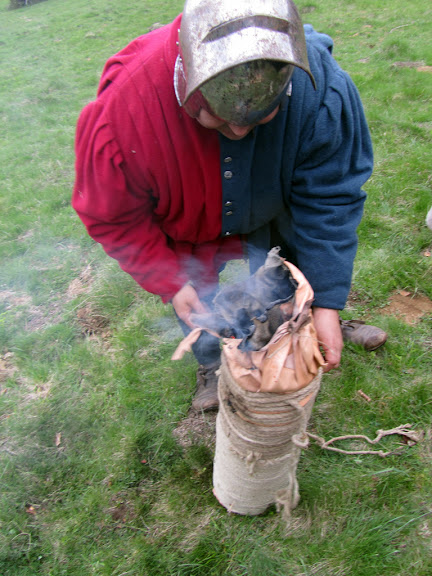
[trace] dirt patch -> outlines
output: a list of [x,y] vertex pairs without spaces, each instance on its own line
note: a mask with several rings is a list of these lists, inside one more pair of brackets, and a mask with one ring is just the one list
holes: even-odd
[[195,444],[202,444],[214,450],[215,440],[215,433],[217,412],[197,413],[191,409],[186,418],[180,422],[178,426],[174,429],[173,434],[179,444],[185,448]]
[[[91,337],[100,336],[103,338],[107,338],[111,335],[108,328],[109,324],[109,319],[98,311],[94,305],[88,303],[76,310],[76,318],[83,334]],[[81,271],[78,277],[73,280],[69,285],[66,295],[68,300],[72,300],[77,297],[90,292],[94,281],[92,267],[89,265]]]
[[425,66],[425,62],[423,61],[397,61],[392,64],[393,67],[402,68],[421,68]]
[[428,297],[406,291],[398,291],[391,296],[389,300],[389,304],[382,310],[382,314],[394,316],[402,320],[408,324],[413,325],[417,323],[425,316],[432,313],[432,302]]
[[410,68],[414,69],[419,72],[426,73],[432,73],[432,66],[424,64],[426,63],[422,61],[400,61],[398,62],[394,62],[391,67],[400,68]]
[[44,328],[48,325],[54,324],[60,321],[63,313],[63,306],[61,302],[51,302],[44,306],[36,306],[32,304],[32,298],[29,294],[17,292],[10,290],[0,290],[0,303],[4,304],[5,312],[9,315],[13,315],[18,324],[22,318],[24,318],[25,330],[29,332],[34,332]]
[[127,497],[127,493],[121,492],[111,497],[111,506],[105,511],[111,518],[115,522],[121,523],[125,523],[129,521],[136,516],[134,505]]
[[68,287],[66,295],[69,300],[73,299],[78,296],[89,292],[93,281],[92,273],[92,269],[90,265],[89,265],[81,271],[80,275],[71,282]]
[[61,302],[56,302],[52,301],[46,306],[31,306],[28,311],[27,316],[26,327],[26,331],[33,332],[44,329],[48,326],[59,323],[61,321],[63,314],[63,306]]
[[[64,315],[64,303],[70,301],[79,296],[90,292],[93,281],[92,268],[88,264],[69,285],[66,294],[59,294],[48,300],[42,305],[34,305],[31,294],[7,289],[0,290],[0,302],[3,306],[6,314],[16,319],[17,324],[23,324],[26,332],[36,332],[61,321]],[[87,334],[101,333],[109,322],[87,306],[78,311],[78,320],[83,327],[83,332]]]
[[24,400],[26,402],[34,402],[46,398],[50,393],[53,383],[51,379],[45,382],[36,384],[28,382],[27,385],[28,393],[25,395]]
[[13,361],[13,353],[9,352],[0,357],[0,384],[13,376],[17,370],[16,366],[14,366]]
[[109,336],[108,331],[109,319],[95,311],[91,305],[87,303],[87,305],[77,310],[76,315],[79,324],[80,324],[82,332],[87,335],[99,334],[103,337]]
[[22,306],[29,306],[32,301],[31,296],[27,295],[27,294],[15,292],[10,290],[0,290],[0,302],[5,303],[6,307],[6,310],[17,307]]

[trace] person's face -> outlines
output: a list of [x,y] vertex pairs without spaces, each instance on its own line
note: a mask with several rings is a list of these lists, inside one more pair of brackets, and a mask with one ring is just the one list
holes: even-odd
[[255,126],[265,124],[271,121],[276,115],[279,110],[279,106],[277,106],[270,114],[258,122],[257,123],[245,126],[239,126],[231,124],[220,118],[211,114],[202,107],[197,117],[198,122],[205,128],[218,130],[224,136],[232,140],[239,140],[243,138],[252,131]]

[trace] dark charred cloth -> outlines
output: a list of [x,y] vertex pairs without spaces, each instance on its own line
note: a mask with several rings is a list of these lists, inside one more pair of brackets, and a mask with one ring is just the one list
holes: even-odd
[[243,339],[239,349],[252,350],[258,350],[267,344],[279,326],[291,318],[292,312],[292,305],[297,285],[288,268],[283,264],[283,260],[279,255],[279,248],[273,248],[269,253],[264,265],[259,268],[256,273],[245,280],[222,288],[217,294],[213,301],[214,313],[194,315],[193,322],[201,327],[209,329],[225,338],[232,338]]

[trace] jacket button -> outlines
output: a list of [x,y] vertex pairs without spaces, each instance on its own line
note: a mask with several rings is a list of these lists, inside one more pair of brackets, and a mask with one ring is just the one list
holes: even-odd
[[224,158],[224,162],[227,163],[228,163],[232,162],[232,157],[228,156]]
[[227,211],[226,214],[226,216],[231,216],[233,213],[233,211]]
[[226,206],[224,207],[228,207],[232,205],[232,201],[226,201],[224,205]]
[[224,235],[226,236],[230,236],[231,234],[231,232],[227,231],[227,233],[226,231]]
[[232,171],[227,170],[227,171],[224,172],[224,178],[227,179],[231,179],[233,175]]

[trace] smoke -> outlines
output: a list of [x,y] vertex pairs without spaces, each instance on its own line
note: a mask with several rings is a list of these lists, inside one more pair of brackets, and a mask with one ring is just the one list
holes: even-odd
[[269,252],[264,265],[259,268],[256,273],[246,279],[224,287],[218,292],[213,301],[213,312],[208,314],[193,315],[192,320],[199,327],[210,329],[217,333],[222,337],[243,339],[240,348],[252,350],[259,350],[269,341],[279,326],[290,318],[292,314],[292,303],[297,285],[290,272],[279,255],[279,248],[274,248]]

